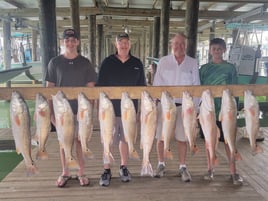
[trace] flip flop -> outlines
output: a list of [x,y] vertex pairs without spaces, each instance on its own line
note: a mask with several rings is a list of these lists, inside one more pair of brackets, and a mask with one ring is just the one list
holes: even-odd
[[87,175],[80,175],[82,176],[77,176],[78,181],[79,179],[80,186],[86,186],[90,185],[90,181],[88,177],[85,176]]
[[57,187],[61,188],[64,187],[71,178],[71,176],[66,176],[60,175],[62,176],[59,176],[58,180],[56,182]]

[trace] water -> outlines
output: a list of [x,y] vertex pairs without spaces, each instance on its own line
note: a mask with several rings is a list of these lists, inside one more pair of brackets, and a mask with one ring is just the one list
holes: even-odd
[[[10,102],[8,101],[0,101],[0,128],[9,128],[11,127],[10,116]],[[35,126],[35,123],[33,119],[34,109],[35,111],[35,101],[29,101],[31,100],[27,101],[26,102],[27,106],[28,105],[31,118],[31,126]]]

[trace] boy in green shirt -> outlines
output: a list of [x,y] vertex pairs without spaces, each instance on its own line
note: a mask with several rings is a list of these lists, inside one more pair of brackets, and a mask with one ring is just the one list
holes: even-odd
[[[237,74],[236,69],[234,65],[223,60],[223,55],[226,50],[226,44],[224,40],[219,38],[215,38],[210,41],[209,50],[212,57],[212,61],[206,64],[202,65],[199,72],[200,74],[200,79],[201,85],[218,85],[237,84]],[[221,107],[221,98],[214,98],[216,117],[217,118],[216,123],[219,128],[220,132],[220,136],[219,141],[224,142],[224,139],[221,122],[218,119],[219,114]],[[229,161],[229,166],[231,175],[233,180],[233,184],[238,185],[243,184],[243,179],[236,172],[236,168],[235,161]],[[207,174],[204,177],[205,180],[213,180],[213,170],[209,170]],[[228,145],[224,143],[227,156],[228,159],[230,159],[230,151]]]

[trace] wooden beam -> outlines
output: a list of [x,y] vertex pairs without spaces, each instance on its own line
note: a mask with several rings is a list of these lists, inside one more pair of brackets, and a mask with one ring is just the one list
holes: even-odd
[[18,1],[10,0],[3,0],[6,2],[13,6],[14,6],[20,9],[22,8],[26,8],[25,7],[23,4],[16,2]]
[[55,87],[51,88],[35,87],[14,87],[8,88],[0,87],[0,100],[10,100],[13,91],[17,91],[21,93],[26,100],[35,100],[36,93],[42,93],[45,97],[50,99],[51,95],[55,95],[60,90],[64,92],[69,99],[76,99],[80,91],[87,95],[89,99],[99,99],[99,92],[104,92],[112,99],[120,99],[122,92],[128,92],[131,98],[136,99],[140,99],[141,93],[143,91],[148,91],[153,98],[160,98],[162,91],[167,91],[174,97],[182,97],[183,91],[188,91],[192,96],[197,97],[201,97],[202,92],[207,89],[211,90],[213,97],[221,97],[223,89],[230,89],[230,90],[234,96],[244,96],[244,90],[251,90],[255,96],[268,96],[268,84],[261,84],[255,85],[213,85],[191,86],[160,86],[128,87],[95,87],[91,88],[85,87]]
[[[106,8],[102,10],[98,8],[86,7],[81,7],[80,10],[80,15],[82,16],[95,15],[109,15],[126,16],[130,16],[149,17],[160,16],[160,10],[158,9],[151,9],[129,8]],[[241,15],[246,13],[248,12],[237,12],[215,11],[204,11],[200,10],[199,13],[199,19],[213,19],[211,20],[220,19],[227,19]],[[37,8],[25,8],[23,9],[0,9],[0,16],[5,16],[10,13],[10,17],[37,17],[39,14],[39,9]],[[170,18],[184,18],[185,16],[185,10],[170,10]],[[63,17],[70,16],[69,12],[71,8],[57,8],[56,13],[58,17]]]

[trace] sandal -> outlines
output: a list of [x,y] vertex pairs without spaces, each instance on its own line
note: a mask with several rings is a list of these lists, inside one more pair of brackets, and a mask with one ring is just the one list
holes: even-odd
[[61,188],[64,187],[71,178],[71,176],[66,176],[63,175],[59,176],[58,180],[56,182],[57,187]]
[[85,176],[87,175],[80,175],[82,176],[77,176],[78,181],[79,179],[80,186],[88,186],[90,183],[90,181],[88,177]]

